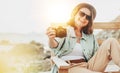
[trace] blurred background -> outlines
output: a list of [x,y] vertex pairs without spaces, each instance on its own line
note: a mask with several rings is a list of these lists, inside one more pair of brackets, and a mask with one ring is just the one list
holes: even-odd
[[[97,15],[95,21],[96,22],[109,22],[113,20],[120,15],[120,1],[118,0],[82,0],[0,0],[0,39],[11,39],[12,42],[27,42],[32,39],[37,41],[40,42],[45,43],[43,44],[47,45],[46,40],[47,42],[47,38],[45,34],[45,31],[48,26],[50,26],[51,22],[65,22],[69,20],[71,12],[75,5],[76,5],[81,2],[86,2],[91,4],[95,7],[97,11]],[[24,40],[22,39],[25,38]],[[39,37],[36,37],[37,36]]]
[[[74,7],[81,2],[86,2],[91,4],[95,7],[97,11],[97,15],[95,20],[93,21],[98,22],[109,22],[114,21],[119,22],[120,20],[120,1],[118,0],[0,0],[0,66],[1,64],[0,70],[1,72],[0,73],[5,72],[3,73],[7,73],[7,70],[5,71],[4,69],[8,69],[8,72],[15,73],[37,73],[40,71],[49,71],[51,66],[51,65],[48,59],[46,59],[50,57],[50,54],[48,46],[48,39],[45,33],[46,29],[50,26],[52,22],[58,23],[61,22],[66,22],[69,20],[71,12]],[[102,36],[102,34],[107,34],[108,32],[102,32],[99,34],[97,33],[101,32],[97,30],[93,32],[95,33],[93,34],[97,34],[101,37],[104,38],[111,36],[111,34],[115,34],[117,33],[116,37],[119,38],[120,38],[120,31],[118,32],[114,31],[110,32],[109,31],[109,35],[105,36]]]

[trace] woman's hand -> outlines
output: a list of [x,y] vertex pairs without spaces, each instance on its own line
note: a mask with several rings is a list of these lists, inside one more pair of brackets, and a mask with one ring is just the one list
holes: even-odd
[[46,32],[46,33],[48,36],[49,40],[49,44],[51,48],[53,47],[57,47],[58,45],[59,44],[55,41],[56,33],[55,29],[53,27],[49,27]]
[[52,27],[48,27],[47,32],[46,30],[46,35],[47,33],[48,37],[50,40],[55,39],[56,35],[56,32],[54,28]]

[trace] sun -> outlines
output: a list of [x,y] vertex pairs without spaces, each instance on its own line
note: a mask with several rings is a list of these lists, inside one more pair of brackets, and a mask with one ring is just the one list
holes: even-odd
[[70,8],[70,7],[67,3],[63,2],[58,2],[56,3],[52,2],[49,7],[48,11],[47,12],[47,18],[48,18],[50,22],[64,22],[68,21],[70,17],[70,11],[71,13]]

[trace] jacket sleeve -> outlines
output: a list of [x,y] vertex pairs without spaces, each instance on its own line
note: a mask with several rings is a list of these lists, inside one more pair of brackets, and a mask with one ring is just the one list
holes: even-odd
[[93,36],[94,40],[93,42],[94,46],[94,54],[96,52],[99,47],[97,40],[95,37],[96,36]]
[[55,40],[58,42],[58,46],[54,48],[51,48],[55,55],[59,52],[64,44],[64,42],[65,38],[60,38]]

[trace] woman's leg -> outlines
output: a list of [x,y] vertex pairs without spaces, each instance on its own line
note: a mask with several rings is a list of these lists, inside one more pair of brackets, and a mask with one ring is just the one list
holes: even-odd
[[80,63],[79,64],[79,65],[71,67],[70,69],[69,67],[69,72],[67,73],[103,73],[101,72],[92,71],[88,69],[87,70],[88,63],[86,62],[82,62]]
[[103,72],[98,72],[92,71],[86,68],[78,67],[74,67],[70,69],[69,68],[69,73],[101,73]]
[[113,60],[116,64],[120,66],[120,47],[118,41],[112,38],[108,38],[110,39],[105,40],[101,45],[97,51],[94,55],[88,62],[88,69],[95,71],[104,71],[107,65],[112,58]]

